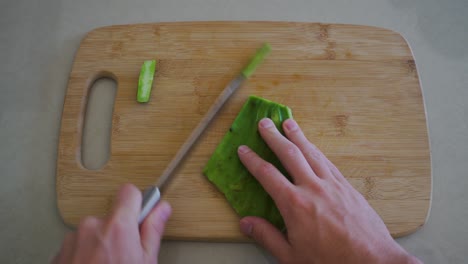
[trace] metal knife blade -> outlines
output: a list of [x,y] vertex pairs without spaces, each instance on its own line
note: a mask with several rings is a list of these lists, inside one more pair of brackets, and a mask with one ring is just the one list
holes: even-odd
[[139,225],[144,220],[151,210],[158,202],[160,199],[160,192],[168,183],[174,171],[206,128],[210,123],[213,118],[231,96],[242,84],[242,83],[252,75],[256,68],[262,61],[265,56],[272,50],[268,44],[264,44],[257,52],[250,62],[239,75],[228,84],[221,93],[200,122],[187,139],[163,172],[155,185],[149,187],[143,192],[142,209],[139,218]]

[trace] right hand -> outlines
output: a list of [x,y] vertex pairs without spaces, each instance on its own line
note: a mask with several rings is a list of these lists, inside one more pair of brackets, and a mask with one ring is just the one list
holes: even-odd
[[139,227],[138,222],[138,218],[140,213],[142,200],[141,193],[134,185],[128,184],[122,186],[116,198],[112,212],[108,217],[100,218],[90,216],[83,219],[80,224],[77,231],[68,234],[63,242],[61,250],[54,259],[52,263],[136,263],[157,263],[161,240],[166,223],[171,214],[171,207],[167,202],[163,201],[157,204]]
[[262,159],[246,146],[239,146],[238,153],[241,161],[272,197],[284,219],[288,235],[283,234],[265,219],[250,216],[242,218],[240,223],[242,232],[251,237],[270,252],[282,263],[421,263],[418,259],[410,255],[394,241],[382,220],[359,192],[355,190],[336,167],[313,144],[308,141],[295,121],[291,119],[282,122],[286,137],[278,131],[270,119],[262,119],[259,123],[259,133],[280,160],[293,179],[293,183],[289,181],[272,165]]

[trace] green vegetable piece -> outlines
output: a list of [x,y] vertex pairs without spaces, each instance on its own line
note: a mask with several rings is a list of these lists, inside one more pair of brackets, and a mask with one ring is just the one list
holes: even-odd
[[247,145],[261,157],[271,163],[290,179],[281,163],[263,140],[258,131],[258,122],[263,118],[267,117],[272,119],[278,129],[283,133],[282,126],[283,121],[292,117],[292,113],[289,107],[255,96],[250,96],[233,123],[231,127],[214,152],[203,171],[204,175],[223,193],[230,204],[240,216],[257,216],[265,218],[281,230],[285,228],[283,219],[273,201],[260,184],[246,169],[238,158],[237,149],[240,145]]
[[243,70],[241,74],[246,78],[249,78],[255,71],[258,66],[270,52],[271,51],[271,47],[268,43],[264,43],[263,45],[257,52],[246,67]]
[[155,72],[156,68],[156,60],[148,60],[143,63],[140,73],[137,94],[137,101],[141,103],[144,103],[149,101]]

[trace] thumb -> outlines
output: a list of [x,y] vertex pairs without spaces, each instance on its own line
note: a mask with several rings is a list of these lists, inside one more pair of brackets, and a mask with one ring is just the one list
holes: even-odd
[[141,226],[141,242],[144,249],[147,255],[153,263],[157,260],[160,247],[161,240],[163,235],[166,223],[170,216],[172,212],[171,207],[168,202],[162,201],[155,206],[144,221]]
[[253,238],[255,241],[271,253],[275,257],[279,260],[287,259],[288,252],[290,252],[290,245],[283,234],[274,226],[266,220],[259,217],[249,216],[241,219],[240,224],[241,231],[246,235]]

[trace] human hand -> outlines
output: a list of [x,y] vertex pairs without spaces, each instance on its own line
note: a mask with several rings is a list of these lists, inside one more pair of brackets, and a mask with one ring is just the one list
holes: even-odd
[[83,219],[80,223],[76,232],[69,233],[64,240],[61,250],[51,263],[157,263],[160,244],[166,223],[171,214],[171,206],[166,202],[160,202],[150,213],[139,228],[138,219],[140,213],[142,200],[141,193],[134,185],[128,184],[122,186],[118,194],[111,215],[102,219],[90,216]]
[[336,167],[311,143],[307,139],[295,121],[291,119],[282,122],[286,137],[281,134],[270,119],[262,119],[259,123],[259,133],[280,160],[293,179],[293,184],[272,165],[262,159],[246,146],[240,146],[238,152],[240,160],[262,185],[274,200],[286,224],[287,234],[283,234],[265,219],[249,216],[240,220],[241,230],[269,251],[282,263],[420,263],[418,259],[410,255],[394,241],[382,220],[359,192],[355,190]]

